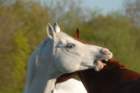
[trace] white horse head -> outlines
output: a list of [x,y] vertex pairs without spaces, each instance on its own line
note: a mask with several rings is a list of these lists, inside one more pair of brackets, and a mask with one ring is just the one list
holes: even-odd
[[53,62],[57,70],[62,73],[66,73],[73,72],[78,70],[82,70],[90,68],[94,68],[97,71],[102,69],[102,64],[98,63],[101,60],[107,60],[111,58],[112,58],[112,53],[106,48],[100,47],[100,46],[85,44],[78,41],[74,39],[68,35],[61,31],[60,27],[56,24],[52,27],[50,24],[48,27],[48,31],[47,29],[50,41],[51,40],[53,48],[52,47],[53,55],[52,53]]
[[53,26],[49,24],[47,28],[48,37],[33,54],[31,57],[29,65],[28,75],[26,89],[25,93],[51,93],[55,86],[55,81],[57,77],[65,73],[69,73],[77,71],[82,70],[93,68],[97,71],[101,70],[104,66],[104,65],[102,62],[102,60],[108,60],[112,58],[112,53],[106,48],[100,47],[100,46],[85,44],[79,41],[78,41],[65,33],[61,31],[60,27],[56,24],[53,25]]

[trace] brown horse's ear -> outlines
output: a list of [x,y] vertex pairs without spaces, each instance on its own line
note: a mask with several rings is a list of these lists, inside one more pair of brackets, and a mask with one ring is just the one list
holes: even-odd
[[80,39],[80,35],[79,28],[77,28],[76,31],[75,38],[79,40]]

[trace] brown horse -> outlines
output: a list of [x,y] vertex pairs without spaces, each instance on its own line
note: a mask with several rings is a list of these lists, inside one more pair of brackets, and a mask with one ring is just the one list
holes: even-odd
[[98,72],[97,72],[92,69],[81,71],[78,72],[80,77],[80,78],[85,86],[88,92],[89,93],[140,93],[140,74],[125,68],[124,66],[120,65],[117,61],[113,60],[110,60],[110,62],[108,62],[106,66],[102,71]]

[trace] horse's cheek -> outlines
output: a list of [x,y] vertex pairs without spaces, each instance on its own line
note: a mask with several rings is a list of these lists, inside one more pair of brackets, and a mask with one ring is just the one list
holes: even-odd
[[69,58],[66,56],[62,56],[64,57],[59,57],[55,59],[55,64],[57,68],[59,71],[67,73],[72,72],[79,70],[80,62],[79,58],[78,60],[75,59],[74,61],[74,58]]

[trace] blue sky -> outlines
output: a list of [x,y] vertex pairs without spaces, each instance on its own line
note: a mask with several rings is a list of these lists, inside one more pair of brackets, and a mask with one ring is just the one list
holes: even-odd
[[124,0],[81,0],[84,2],[83,5],[84,6],[90,8],[100,9],[105,13],[112,11],[119,10],[123,7],[123,4]]
[[[89,8],[93,9],[91,8],[101,10],[101,12],[106,13],[113,11],[119,10],[122,9],[123,5],[123,4],[125,0],[80,0],[78,1],[82,1],[82,6]],[[53,0],[51,0],[40,0],[42,1],[49,2]]]

